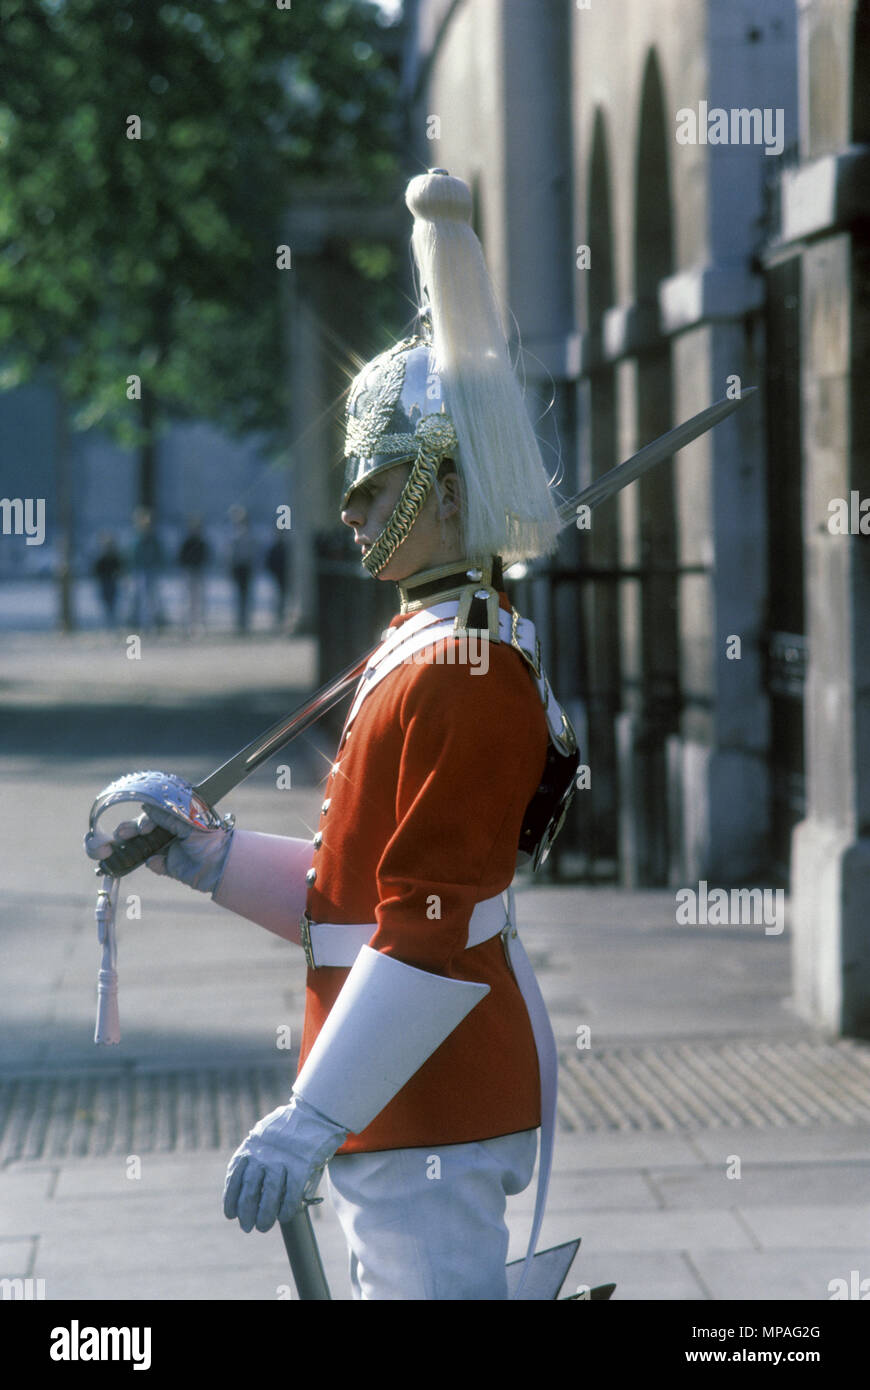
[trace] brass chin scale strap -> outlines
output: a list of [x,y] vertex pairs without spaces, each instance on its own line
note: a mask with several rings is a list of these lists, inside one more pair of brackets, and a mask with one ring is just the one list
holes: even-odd
[[458,450],[458,441],[451,423],[445,415],[436,413],[422,418],[416,426],[415,436],[418,443],[418,452],[410,473],[392,513],[384,527],[363,559],[363,565],[371,575],[376,576],[389,562],[401,543],[405,540],[417,519],[435,480],[441,461],[456,454]]

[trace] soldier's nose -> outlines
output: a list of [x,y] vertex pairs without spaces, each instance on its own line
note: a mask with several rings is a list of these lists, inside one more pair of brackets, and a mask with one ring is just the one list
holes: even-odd
[[341,519],[344,524],[352,527],[362,525],[367,514],[366,499],[362,493],[361,495],[353,495],[349,498],[345,507],[341,513]]

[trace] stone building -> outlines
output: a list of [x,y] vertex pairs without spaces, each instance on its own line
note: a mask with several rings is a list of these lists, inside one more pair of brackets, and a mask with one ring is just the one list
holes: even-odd
[[805,691],[806,809],[792,840],[792,899],[795,995],[801,1012],[831,1028],[870,1037],[870,514],[870,294],[870,246],[870,4],[865,0],[802,0],[799,4],[800,160],[782,179],[778,227],[766,254],[770,275],[785,281],[790,292],[789,375],[798,385],[788,403],[796,421],[802,485],[802,546],[797,547],[792,578],[804,596],[804,629],[808,654]]
[[624,883],[752,886],[791,874],[796,996],[806,1015],[835,1030],[870,1033],[870,909],[868,905],[868,699],[866,630],[868,561],[861,535],[833,535],[827,524],[829,499],[868,494],[865,391],[857,377],[866,354],[867,78],[867,4],[844,0],[494,0],[418,0],[405,6],[410,33],[407,81],[419,165],[446,167],[471,183],[478,231],[522,352],[530,409],[540,423],[565,496],[711,401],[756,384],[760,391],[722,424],[594,513],[590,531],[566,534],[557,560],[524,586],[523,602],[549,635],[554,684],[573,704],[591,772],[572,830],[592,862],[616,861]]

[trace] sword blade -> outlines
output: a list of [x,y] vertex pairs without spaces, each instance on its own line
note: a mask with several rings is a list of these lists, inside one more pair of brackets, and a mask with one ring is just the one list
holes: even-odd
[[594,508],[634,481],[656,464],[670,457],[735,411],[742,403],[757,392],[757,386],[743,389],[741,396],[733,399],[723,398],[647,445],[627,460],[612,468],[559,508],[559,515],[565,525],[575,520],[577,508],[583,504]]
[[306,730],[347,695],[360,677],[373,650],[352,663],[330,682],[319,689],[299,708],[281,719],[219,767],[193,789],[208,805],[213,806],[272,755]]

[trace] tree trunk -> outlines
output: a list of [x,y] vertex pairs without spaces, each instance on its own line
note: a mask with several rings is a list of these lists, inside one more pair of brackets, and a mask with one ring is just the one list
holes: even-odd
[[76,626],[73,597],[73,580],[74,522],[70,474],[71,470],[68,405],[59,379],[55,393],[56,406],[55,423],[55,484],[58,527],[57,531],[59,554],[57,570],[58,598],[58,612],[61,629],[65,632],[73,632]]
[[143,383],[141,401],[141,421],[146,436],[140,450],[139,465],[139,504],[155,515],[157,498],[157,445],[155,428],[156,422],[155,400],[152,391]]

